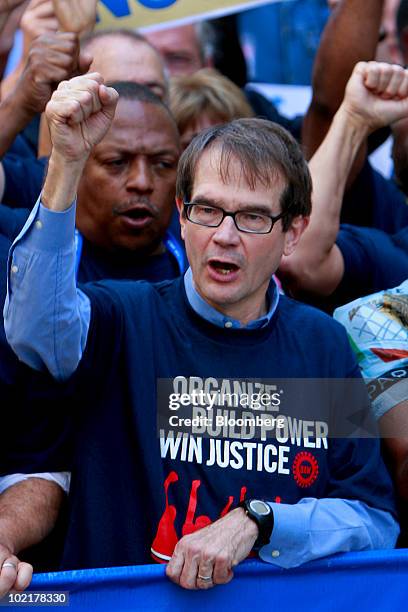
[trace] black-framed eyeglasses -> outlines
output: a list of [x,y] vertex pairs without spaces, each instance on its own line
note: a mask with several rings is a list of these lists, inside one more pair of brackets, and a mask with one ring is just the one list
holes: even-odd
[[184,206],[187,218],[190,222],[207,227],[219,227],[227,216],[232,217],[235,225],[238,230],[246,233],[263,234],[267,234],[271,232],[274,225],[278,220],[284,218],[284,213],[274,216],[267,215],[262,213],[247,211],[228,212],[219,207],[205,204],[184,202]]

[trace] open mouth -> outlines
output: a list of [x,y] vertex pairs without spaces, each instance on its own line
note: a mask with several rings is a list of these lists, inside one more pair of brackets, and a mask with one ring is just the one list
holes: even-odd
[[218,274],[225,276],[231,275],[235,273],[239,270],[239,267],[235,264],[231,262],[228,262],[214,259],[214,260],[209,261],[209,265],[212,270]]
[[151,222],[154,217],[150,209],[144,206],[137,206],[139,207],[130,208],[127,210],[117,213],[124,221],[133,227],[141,227]]
[[121,216],[124,216],[132,219],[139,220],[147,218],[151,218],[153,216],[151,212],[147,209],[145,208],[135,208],[122,213],[121,212]]

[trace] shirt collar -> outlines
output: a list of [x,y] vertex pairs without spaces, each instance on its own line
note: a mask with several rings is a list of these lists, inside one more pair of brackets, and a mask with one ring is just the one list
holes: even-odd
[[[195,288],[191,269],[190,266],[184,276],[184,283],[188,301],[190,305],[197,314],[209,322],[219,327],[226,328],[242,328],[241,324],[238,320],[228,317],[211,306],[203,299]],[[267,292],[267,297],[269,304],[268,312],[263,316],[257,319],[251,321],[243,328],[248,329],[255,329],[265,327],[270,321],[276,310],[279,300],[279,291],[273,276]]]

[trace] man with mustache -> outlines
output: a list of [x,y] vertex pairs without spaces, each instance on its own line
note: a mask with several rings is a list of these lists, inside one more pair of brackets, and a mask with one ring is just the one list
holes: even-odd
[[121,97],[110,129],[101,142],[93,149],[85,167],[78,188],[78,202],[76,226],[78,282],[84,282],[110,278],[126,278],[156,281],[174,278],[184,270],[183,250],[177,241],[168,231],[174,204],[176,171],[179,154],[179,137],[175,123],[166,106],[144,86],[124,82],[113,84]]

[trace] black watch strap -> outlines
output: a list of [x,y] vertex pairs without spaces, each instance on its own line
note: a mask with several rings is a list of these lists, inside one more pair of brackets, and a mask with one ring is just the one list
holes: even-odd
[[274,516],[272,508],[265,501],[257,499],[247,499],[240,503],[240,505],[244,510],[247,516],[257,524],[259,530],[259,534],[253,548],[259,548],[269,543],[270,537],[271,537],[274,525]]

